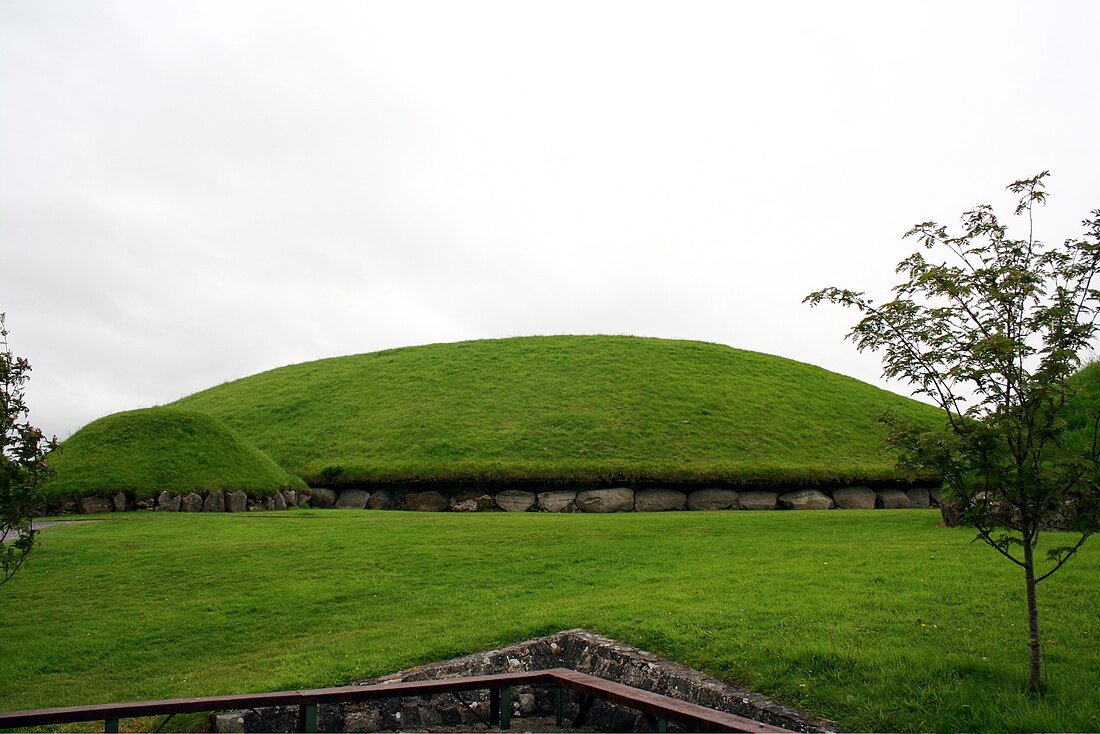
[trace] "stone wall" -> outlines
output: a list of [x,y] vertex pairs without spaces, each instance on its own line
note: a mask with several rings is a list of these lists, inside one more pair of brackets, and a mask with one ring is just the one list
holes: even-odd
[[[403,681],[432,680],[563,667],[799,732],[830,731],[829,722],[817,721],[796,710],[674,662],[579,628],[503,648],[415,668],[357,683],[363,685]],[[458,700],[453,694],[395,699],[364,704],[334,704],[318,706],[319,730],[360,732],[437,729],[441,727],[483,727],[489,716],[489,693],[471,691]],[[221,712],[211,715],[212,730],[222,732],[291,731],[296,724],[296,709],[274,707],[254,710]],[[524,686],[513,689],[513,730],[527,731],[524,721],[554,716],[553,695],[549,688]],[[602,701],[592,706],[587,726],[600,731],[645,731],[648,727],[640,713]],[[567,691],[563,699],[566,724],[576,717],[579,704],[577,695]]]
[[727,488],[615,487],[594,489],[534,491],[515,489],[450,492],[435,490],[412,491],[408,490],[348,488],[344,489],[316,488],[299,492],[288,490],[260,497],[242,491],[177,494],[162,491],[155,499],[135,501],[123,491],[110,498],[88,497],[51,506],[47,511],[53,515],[98,513],[136,509],[143,510],[197,512],[235,512],[265,510],[281,510],[300,505],[320,508],[470,512],[502,511],[509,512],[584,512],[595,513],[738,509],[749,510],[895,509],[941,507],[939,489],[927,487],[873,489],[866,486],[857,485],[825,489],[805,488],[735,490]]

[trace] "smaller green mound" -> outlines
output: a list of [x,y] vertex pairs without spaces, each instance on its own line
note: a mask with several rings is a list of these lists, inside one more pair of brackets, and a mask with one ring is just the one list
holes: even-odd
[[305,487],[304,483],[277,466],[270,458],[215,418],[205,414],[164,407],[122,412],[104,417],[85,426],[63,443],[60,451],[50,455],[49,460],[53,473],[42,488],[46,501],[128,491],[141,500],[164,490],[180,493],[194,491],[244,490],[262,495],[282,489]]

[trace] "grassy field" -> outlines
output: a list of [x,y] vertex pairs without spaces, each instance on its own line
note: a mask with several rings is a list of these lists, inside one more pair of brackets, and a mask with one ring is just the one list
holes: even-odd
[[63,450],[50,456],[49,461],[55,472],[42,488],[43,496],[50,500],[91,494],[112,495],[121,490],[132,492],[137,498],[147,498],[162,490],[177,492],[224,490],[245,490],[265,494],[284,488],[305,487],[301,480],[289,475],[265,455],[213,417],[202,413],[160,407],[117,413],[90,423],[65,441]]
[[936,411],[923,404],[807,364],[715,344],[630,337],[563,336],[504,339],[406,348],[289,366],[221,385],[178,401],[173,405],[214,415],[273,458],[282,468],[311,482],[410,479],[534,479],[596,481],[610,479],[827,481],[894,478],[893,458],[884,452],[874,416],[888,409],[916,419],[936,420]]
[[1018,570],[972,539],[970,530],[938,528],[935,511],[695,512],[618,515],[476,514],[298,510],[284,513],[215,514],[129,513],[101,522],[48,528],[26,569],[0,591],[0,709],[323,686],[350,681],[580,625],[748,686],[848,729],[886,731],[1095,731],[1100,729],[1100,544],[1091,544],[1063,571],[1040,587],[1049,693],[1040,699],[1024,695],[1026,654],[1025,607]]

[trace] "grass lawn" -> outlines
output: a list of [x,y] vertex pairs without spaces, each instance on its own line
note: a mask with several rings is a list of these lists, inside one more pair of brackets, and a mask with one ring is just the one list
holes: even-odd
[[604,515],[418,513],[302,510],[283,513],[218,514],[132,513],[111,516],[107,522],[48,528],[27,567],[0,590],[0,710],[334,685],[580,625],[731,680],[855,731],[1100,731],[1100,544],[1095,543],[1039,589],[1049,693],[1039,699],[1026,696],[1026,618],[1020,573],[962,529],[942,529],[935,511],[704,512]]

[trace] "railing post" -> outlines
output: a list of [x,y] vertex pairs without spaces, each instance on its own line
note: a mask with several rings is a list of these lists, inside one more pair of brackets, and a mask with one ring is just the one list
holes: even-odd
[[298,721],[298,731],[311,734],[318,731],[317,724],[317,704],[312,704],[303,703],[299,704]]
[[559,729],[564,728],[563,705],[563,691],[561,687],[555,685],[554,692],[555,726]]
[[104,720],[104,730],[105,734],[118,734],[119,730],[119,719],[114,718]]
[[489,721],[494,723],[499,722],[501,709],[501,693],[499,688],[490,688],[490,702]]
[[511,699],[511,688],[505,687],[500,690],[500,716],[499,721],[501,730],[506,730],[510,729],[510,725],[512,712]]

